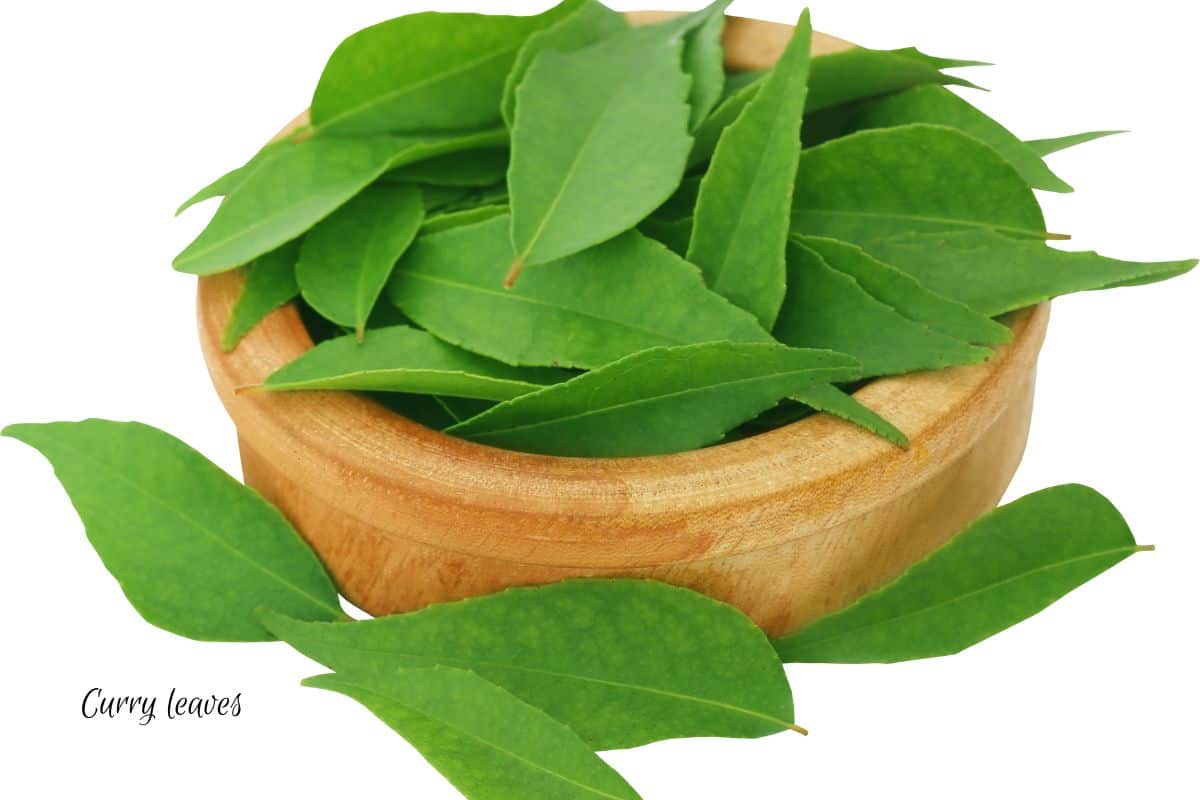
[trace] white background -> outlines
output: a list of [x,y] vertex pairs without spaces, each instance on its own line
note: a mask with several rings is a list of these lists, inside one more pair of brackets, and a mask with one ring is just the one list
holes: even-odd
[[[647,798],[1090,797],[1195,798],[1198,794],[1197,587],[1200,553],[1197,519],[1196,355],[1200,276],[1175,282],[1057,301],[1042,362],[1031,444],[1009,497],[1068,480],[1089,483],[1111,496],[1155,554],[1138,555],[1039,616],[959,656],[901,666],[791,666],[799,721],[811,727],[811,737],[670,742],[607,756]],[[0,423],[102,417],[143,420],[172,431],[233,472],[238,468],[233,432],[208,383],[193,329],[194,279],[171,272],[169,260],[202,226],[212,206],[172,220],[178,201],[245,158],[305,104],[325,58],[343,36],[376,21],[419,9],[537,12],[547,1],[423,3],[374,0],[316,4],[275,2],[137,3],[24,3],[8,8],[0,32],[0,180],[4,209],[0,232]],[[200,645],[151,628],[136,616],[88,546],[74,512],[41,457],[12,440],[0,440],[0,527],[4,549],[0,795],[8,797],[208,797],[213,796],[454,798],[458,795],[407,745],[349,699],[297,686],[319,668],[280,645]],[[1128,258],[1169,259],[1200,255],[1194,188],[1197,184],[1194,34],[1185,3],[1147,1],[1124,4],[812,1],[816,27],[876,48],[918,45],[930,53],[996,62],[969,75],[994,91],[971,98],[1027,139],[1101,128],[1132,128],[1134,132],[1052,157],[1052,165],[1079,193],[1044,198],[1051,229],[1074,234],[1071,246]],[[94,685],[111,694],[243,694],[239,719],[164,720],[140,728],[131,718],[82,720],[79,700]],[[800,3],[738,1],[732,12],[792,22]]]

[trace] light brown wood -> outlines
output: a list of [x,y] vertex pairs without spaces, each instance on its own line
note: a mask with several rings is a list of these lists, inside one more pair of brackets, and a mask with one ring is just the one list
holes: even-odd
[[[984,364],[875,381],[855,394],[860,401],[888,417],[911,437],[907,451],[824,414],[751,438],[689,453],[648,458],[602,459],[557,458],[499,450],[449,437],[401,418],[366,398],[347,393],[235,393],[235,388],[258,383],[312,346],[295,307],[275,311],[230,354],[222,353],[219,337],[244,280],[238,272],[200,279],[198,299],[199,335],[215,388],[237,427],[246,482],[280,507],[322,557],[347,599],[374,615],[412,610],[434,603],[577,576],[635,576],[653,578],[696,589],[740,607],[772,635],[789,632],[890,580],[998,502],[1022,456],[1030,421],[1036,362],[1048,319],[1048,305],[1013,314],[1014,341]],[[734,19],[727,31],[727,49],[738,66],[767,67],[786,41],[788,26]],[[821,47],[847,46],[832,39]]]

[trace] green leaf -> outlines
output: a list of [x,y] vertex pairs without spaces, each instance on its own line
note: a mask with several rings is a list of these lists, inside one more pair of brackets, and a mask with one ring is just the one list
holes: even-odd
[[683,451],[715,443],[728,431],[774,405],[780,399],[817,384],[858,379],[862,373],[856,360],[839,353],[794,349],[779,344],[712,342],[701,344],[645,350],[559,384],[498,405],[480,415],[449,429],[449,433],[496,447],[554,455],[609,457],[651,455]]
[[1139,550],[1124,519],[1108,500],[1092,489],[1077,485],[1062,485],[1031,494],[981,518],[947,544],[888,585],[850,606],[776,642],[776,648],[785,661],[835,663],[894,662],[954,654],[1039,612],[1064,595]]
[[246,267],[246,278],[240,294],[231,312],[222,334],[222,348],[227,352],[233,350],[241,339],[271,312],[294,299],[300,292],[295,276],[295,268],[299,253],[300,240],[294,240],[259,257]]
[[[862,48],[855,48],[843,52],[814,56],[811,61],[806,102],[806,113],[811,116],[838,106],[922,84],[949,84],[975,86],[968,81],[941,73],[938,64],[947,61],[930,57],[913,50],[881,51]],[[761,70],[730,79],[736,89],[730,92],[695,131],[695,143],[689,158],[689,167],[706,162],[712,155],[722,131],[736,119],[761,88],[762,78],[770,72]]]
[[373,676],[329,674],[303,680],[305,686],[339,692],[359,702],[416,748],[451,783],[470,800],[637,800],[638,794],[568,727],[472,672],[443,667],[398,670],[388,680]]
[[426,184],[439,187],[481,187],[490,186],[505,180],[508,164],[508,150],[500,148],[482,149],[440,156],[404,166],[386,174],[385,178],[395,181]]
[[323,342],[270,375],[261,388],[269,390],[307,390],[328,389],[433,394],[488,400],[507,400],[566,379],[571,374],[561,370],[512,367],[459,349],[415,328],[398,325],[371,330],[361,343],[353,336],[344,336]]
[[678,220],[669,220],[652,216],[642,222],[638,227],[639,232],[659,242],[681,258],[685,258],[691,237],[693,222],[693,218],[689,216]]
[[461,210],[440,212],[427,217],[419,233],[424,236],[488,221],[498,217],[506,217],[509,213],[509,205],[484,205]]
[[489,401],[484,401],[435,395],[424,395],[382,392],[368,394],[374,400],[392,411],[429,428],[440,431],[457,423],[483,412],[493,404]]
[[1036,242],[1018,240],[986,231],[962,231],[942,234],[910,234],[881,240],[870,246],[871,252],[896,267],[909,273],[928,288],[990,316],[1030,306],[1068,293],[1109,288],[1127,284],[1160,281],[1185,273],[1196,265],[1196,260],[1141,263],[1110,259],[1093,252],[1067,252]]
[[39,450],[51,463],[82,520],[89,540],[136,610],[150,623],[188,638],[212,641],[264,641],[272,638],[254,614],[262,605],[304,620],[331,620],[344,617],[332,582],[313,552],[275,508],[175,437],[145,425],[91,419],[84,422],[12,425],[0,432]]
[[853,48],[839,52],[815,57],[812,64],[809,87],[808,110],[813,112],[839,105],[895,92],[921,85],[954,85],[977,89],[980,88],[968,80],[940,72],[946,68],[983,65],[983,62],[945,59],[927,55],[911,47],[887,51],[862,48]]
[[811,26],[807,10],[801,16],[788,46],[752,101],[722,135],[699,190],[687,259],[700,267],[710,288],[754,315],[767,330],[773,325],[786,291],[786,251],[790,222],[792,197],[800,151],[800,130],[805,102],[811,42]]
[[221,176],[197,192],[181,204],[176,212],[176,217],[192,206],[211,198],[228,195],[234,191],[257,166],[276,151],[291,145],[297,137],[307,136],[310,132],[304,127],[287,136],[268,143],[245,164]]
[[793,229],[795,233],[829,237],[859,244],[901,233],[985,228],[1033,238],[1046,238],[1043,216],[1029,186],[994,149],[956,130],[940,126],[910,125],[855,133],[802,152],[794,200]]
[[593,368],[650,347],[721,340],[770,342],[770,336],[747,314],[705,288],[698,269],[635,230],[593,248],[552,263],[530,268],[520,283],[508,291],[500,285],[511,255],[507,238],[508,218],[498,218],[420,238],[397,266],[389,286],[389,296],[411,319],[446,341],[510,364]]
[[548,262],[584,250],[632,228],[672,194],[682,178],[691,142],[687,129],[689,80],[681,68],[682,39],[646,28],[624,32],[571,54],[545,50],[534,60],[518,90],[509,179],[512,245],[516,255],[508,282],[511,286],[523,266]]
[[369,317],[397,261],[414,240],[424,218],[424,210],[421,189],[411,185],[380,183],[368,188],[312,228],[304,238],[295,272],[295,276],[306,301],[323,316],[340,325],[354,328],[361,341]]
[[688,33],[685,39],[682,61],[685,72],[693,78],[688,99],[691,108],[689,130],[695,130],[711,112],[723,95],[725,81],[723,35],[725,24],[725,11],[733,0],[717,0],[697,14],[703,15],[703,21]]
[[341,136],[354,136],[480,128],[500,124],[500,103],[505,80],[520,48],[531,34],[557,22],[572,6],[569,2],[536,16],[509,16],[429,12],[403,16],[365,28],[344,40],[330,57],[319,80],[311,105],[312,122],[318,129]]
[[1031,140],[1024,142],[1034,153],[1041,157],[1092,141],[1114,135],[1129,132],[1122,130],[1088,132],[1048,139]]
[[573,728],[592,748],[609,749],[632,747],[664,739],[699,736],[759,737],[794,727],[791,691],[778,659],[763,633],[736,609],[694,592],[654,581],[622,580],[572,580],[538,587],[509,589],[498,594],[431,607],[421,611],[360,622],[331,624],[299,622],[273,612],[263,615],[266,626],[298,650],[334,671],[394,678],[394,669],[440,664],[472,670]]
[[927,123],[955,128],[991,146],[1008,161],[1032,188],[1055,192],[1072,192],[1072,188],[1049,169],[1035,150],[987,115],[942,86],[925,85],[906,90],[874,102],[858,112],[852,124],[854,130],[892,127],[915,123]]
[[390,169],[442,154],[487,146],[507,136],[502,129],[466,134],[451,134],[443,136],[344,138],[316,136],[274,151],[260,161],[226,198],[207,227],[174,261],[175,270],[204,276],[235,268],[297,237],[351,199]]
[[816,410],[830,414],[867,430],[902,448],[907,448],[909,443],[906,435],[888,420],[860,403],[851,395],[830,384],[807,388],[797,393],[793,399]]
[[869,294],[851,277],[834,269],[818,253],[794,241],[789,247],[788,274],[788,294],[773,333],[779,341],[795,347],[822,348],[847,353],[862,362],[863,377],[875,377],[984,361],[991,355],[991,351],[945,335],[911,320]]
[[504,85],[501,111],[506,124],[511,128],[515,119],[516,91],[530,66],[539,54],[545,51],[574,52],[625,30],[628,26],[623,15],[608,8],[596,0],[569,0],[563,4],[566,15],[556,23],[530,35],[518,53]]
[[799,237],[801,243],[821,256],[830,267],[851,277],[868,293],[910,319],[945,335],[975,344],[999,345],[1011,340],[1012,334],[1010,329],[961,303],[931,291],[906,272],[879,261],[857,246],[835,240],[818,237]]

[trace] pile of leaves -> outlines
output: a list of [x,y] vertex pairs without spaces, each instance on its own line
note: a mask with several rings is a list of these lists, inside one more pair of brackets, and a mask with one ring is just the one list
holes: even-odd
[[1122,516],[1103,496],[1083,486],[1066,485],[1040,491],[990,513],[893,582],[845,609],[772,642],[738,610],[692,591],[650,581],[614,579],[575,580],[428,607],[408,614],[353,621],[343,611],[334,585],[318,559],[278,510],[177,439],[142,424],[91,420],[10,426],[2,433],[35,447],[49,459],[84,522],[88,538],[137,611],[150,623],[196,640],[246,642],[279,639],[333,671],[303,683],[349,695],[404,737],[471,800],[632,800],[640,796],[595,753],[672,738],[706,736],[753,738],[802,729],[796,722],[784,662],[891,662],[953,654],[1024,619],[1139,550]]
[[320,344],[264,381],[265,390],[343,389],[377,393],[389,407],[423,424],[492,446],[555,455],[635,456],[690,450],[783,424],[817,410],[831,412],[904,446],[905,434],[845,391],[875,377],[982,362],[1012,337],[1003,315],[1064,293],[1159,280],[1185,272],[1197,262],[1134,263],[1053,248],[1034,191],[1071,191],[1043,162],[1044,155],[1104,133],[1024,142],[946,87],[972,85],[944,70],[974,64],[905,51],[855,49],[813,57],[807,11],[776,65],[768,71],[726,74],[722,42],[726,0],[692,14],[637,28],[595,0],[568,0],[540,15],[523,17],[422,13],[383,22],[350,36],[333,52],[315,90],[309,121],[184,203],[224,196],[209,225],[175,260],[175,269],[203,276],[244,267],[246,281],[223,338],[228,349],[275,307],[297,301]]

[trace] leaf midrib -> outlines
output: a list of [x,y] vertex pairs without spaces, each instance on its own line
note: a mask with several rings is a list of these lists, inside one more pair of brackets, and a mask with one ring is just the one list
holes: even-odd
[[[793,219],[798,215],[809,213],[833,216],[880,218],[887,218],[949,225],[955,227],[980,228],[994,231],[1011,233],[1030,238],[1045,240],[1054,236],[1047,232],[973,220],[929,216],[886,211],[846,210],[815,207],[793,208],[792,214]],[[799,235],[825,236],[825,234],[806,234],[802,232],[792,232]],[[933,230],[921,233],[935,233]]]

